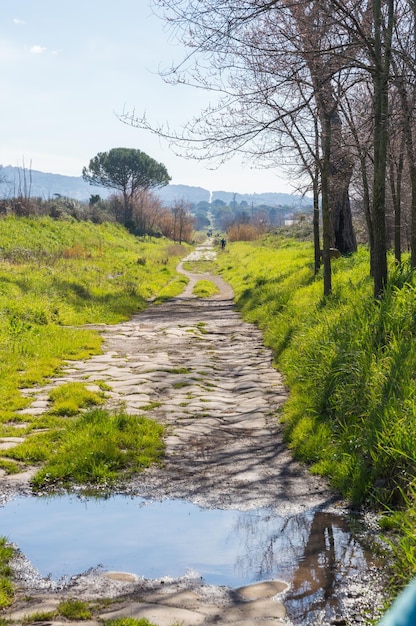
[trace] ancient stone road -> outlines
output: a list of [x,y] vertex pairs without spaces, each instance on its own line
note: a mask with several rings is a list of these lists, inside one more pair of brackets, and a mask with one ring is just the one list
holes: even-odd
[[[109,384],[108,407],[124,406],[131,413],[143,413],[167,425],[166,460],[163,468],[151,468],[123,488],[128,493],[157,498],[183,498],[206,507],[245,509],[271,505],[282,514],[290,514],[325,505],[334,497],[322,479],[310,475],[304,467],[294,461],[281,440],[277,415],[287,395],[280,374],[273,368],[271,352],[263,346],[261,334],[253,325],[243,322],[233,307],[231,289],[220,277],[210,276],[220,290],[219,295],[205,300],[195,298],[191,293],[195,282],[209,276],[192,274],[179,267],[188,277],[190,283],[181,295],[161,305],[151,306],[127,322],[111,326],[96,326],[104,338],[103,353],[87,361],[69,362],[62,375],[42,388],[26,390],[34,399],[27,412],[32,413],[46,411],[50,388],[71,381],[81,381],[94,388],[98,380]],[[120,602],[116,611],[111,607],[100,616],[104,619],[122,615],[148,618],[163,626],[178,620],[184,625],[233,623],[247,626],[263,623],[287,623],[283,606],[274,596],[286,586],[278,581],[262,583],[239,592],[211,587],[195,581],[164,581],[163,591],[159,581],[144,581],[130,574],[89,574],[80,577],[59,594],[31,589],[35,602],[30,610],[45,610],[45,606],[55,606],[61,597],[93,598],[115,596]],[[196,256],[208,258],[213,256],[212,244],[206,243],[197,250]],[[23,605],[15,608],[10,617],[19,620],[29,609]]]
[[[145,414],[168,426],[165,468],[148,471],[128,488],[134,492],[151,496],[184,498],[209,507],[246,509],[266,505],[275,505],[280,498],[283,509],[316,506],[331,497],[322,479],[311,476],[304,467],[294,462],[280,439],[277,415],[286,395],[281,376],[272,366],[272,353],[263,345],[261,333],[254,325],[243,322],[233,306],[231,288],[219,276],[210,276],[220,290],[220,294],[208,299],[199,299],[191,295],[193,286],[200,276],[185,272],[182,262],[178,268],[189,277],[189,284],[181,295],[163,304],[150,307],[126,322],[110,326],[97,326],[104,338],[103,353],[86,361],[70,362],[62,375],[41,389],[26,390],[36,398],[26,411],[30,413],[46,411],[50,388],[72,381],[81,381],[94,389],[97,380],[109,384],[108,407],[125,406],[127,412],[139,414],[154,403],[154,408]],[[192,253],[191,257],[208,258],[214,253],[208,242]]]

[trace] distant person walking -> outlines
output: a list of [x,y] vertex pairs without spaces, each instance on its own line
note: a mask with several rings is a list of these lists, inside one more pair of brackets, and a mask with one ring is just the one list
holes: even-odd
[[225,238],[222,238],[221,241],[221,247],[224,251],[226,245],[226,241]]

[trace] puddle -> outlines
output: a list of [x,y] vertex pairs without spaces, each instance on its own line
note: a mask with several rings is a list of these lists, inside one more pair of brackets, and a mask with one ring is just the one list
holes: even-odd
[[81,573],[92,567],[101,566],[105,569],[131,572],[146,578],[179,577],[192,569],[208,583],[236,587],[263,580],[278,579],[290,582],[292,587],[288,600],[301,609],[304,603],[321,603],[330,598],[340,577],[356,577],[368,567],[369,556],[359,542],[352,536],[346,518],[314,510],[284,518],[271,508],[246,511],[202,509],[185,501],[171,500],[162,502],[116,495],[105,499],[97,499],[72,496],[38,497],[23,497],[10,501],[0,509],[0,534],[16,544],[43,576],[57,580]]

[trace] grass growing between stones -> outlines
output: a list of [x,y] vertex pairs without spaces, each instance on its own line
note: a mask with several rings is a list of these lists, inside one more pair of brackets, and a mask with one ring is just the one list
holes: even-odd
[[[50,622],[62,617],[68,620],[84,621],[94,618],[94,611],[90,607],[88,603],[83,601],[70,599],[62,602],[58,605],[57,610],[40,613],[34,613],[27,616],[21,622],[26,625]],[[104,623],[108,626],[158,626],[154,623],[145,618],[120,617],[115,619],[106,620]],[[8,626],[10,622],[0,619],[0,626]],[[181,626],[177,621],[170,626]]]
[[43,465],[33,478],[33,486],[38,489],[84,485],[91,487],[107,487],[115,484],[119,480],[128,478],[152,464],[160,461],[164,451],[163,435],[164,431],[163,427],[152,420],[136,415],[130,415],[123,411],[111,412],[101,408],[93,408],[75,418],[67,418],[59,430],[36,434],[30,437],[22,444],[8,453],[14,456],[24,453],[26,460],[30,457],[34,462],[43,461]]
[[[149,622],[149,620],[144,617],[137,619],[134,617],[119,617],[116,619],[112,619],[106,622],[107,626],[156,626],[155,622]],[[176,624],[172,624],[172,626],[181,626],[177,622]]]
[[81,600],[70,598],[68,600],[64,600],[59,603],[57,610],[58,615],[62,616],[69,620],[87,620],[92,618],[92,613],[87,603]]
[[[94,619],[94,604],[85,601],[69,598],[68,600],[64,600],[59,603],[56,610],[45,612],[28,614],[23,620],[23,625],[50,622],[60,618],[64,618],[69,621],[84,621]],[[138,619],[125,617],[105,621],[105,624],[112,626],[157,626],[153,623],[144,618]]]
[[[50,622],[60,618],[64,618],[69,621],[82,621],[94,619],[94,607],[87,602],[74,599],[69,599],[59,603],[57,609],[53,611],[33,613],[26,616],[21,622],[25,625]],[[158,626],[153,622],[151,622],[145,618],[140,618],[122,617],[104,621],[107,626]],[[10,623],[5,620],[0,620],[0,625],[5,626]],[[181,626],[176,621],[172,626]]]
[[70,598],[68,600],[64,600],[59,603],[56,610],[52,611],[37,612],[29,614],[22,619],[23,624],[32,624],[48,622],[48,623],[58,618],[64,618],[68,620],[73,620],[82,621],[91,619],[93,615],[88,603],[84,601]]
[[322,275],[315,277],[313,271],[313,247],[308,243],[270,238],[254,243],[232,243],[227,254],[218,258],[222,275],[235,289],[237,305],[246,319],[259,325],[264,334],[265,342],[274,352],[276,364],[283,373],[290,390],[290,397],[283,410],[286,439],[298,458],[309,463],[312,471],[329,477],[335,487],[354,503],[370,503],[379,510],[384,510],[388,525],[396,533],[392,541],[396,551],[396,576],[403,582],[416,574],[416,536],[414,523],[416,518],[416,387],[413,380],[416,367],[416,283],[407,264],[394,270],[392,262],[389,282],[384,299],[380,303],[373,300],[367,250],[360,249],[357,254],[333,262],[333,295],[323,299]]
[[189,260],[184,262],[183,265],[184,270],[197,274],[217,274],[217,268],[215,260],[196,259],[194,260]]
[[53,404],[49,412],[53,415],[62,416],[70,416],[77,415],[81,408],[85,408],[102,404],[105,398],[105,394],[89,390],[86,386],[78,382],[71,382],[59,386],[51,390],[49,397]]
[[193,289],[193,293],[196,297],[201,298],[207,298],[218,294],[219,290],[215,284],[211,281],[207,280],[198,280]]

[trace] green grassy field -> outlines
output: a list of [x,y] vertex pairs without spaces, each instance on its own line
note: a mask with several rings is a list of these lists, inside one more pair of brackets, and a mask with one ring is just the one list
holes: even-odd
[[64,360],[85,358],[100,351],[101,339],[95,331],[76,326],[98,323],[114,323],[126,319],[147,305],[147,298],[163,299],[181,292],[185,279],[175,272],[176,263],[186,252],[186,248],[165,240],[141,241],[131,235],[122,227],[112,224],[95,225],[87,222],[57,221],[49,218],[31,219],[9,217],[0,220],[0,348],[2,356],[0,367],[0,426],[16,420],[15,411],[27,404],[18,389],[35,384],[56,372]]
[[[0,364],[0,436],[29,436],[24,443],[4,452],[0,461],[0,466],[9,473],[23,470],[29,464],[46,463],[52,447],[60,450],[61,458],[70,459],[71,451],[65,458],[61,441],[62,417],[77,417],[82,409],[92,408],[102,403],[105,390],[99,396],[79,384],[62,386],[51,395],[52,408],[42,416],[21,415],[17,412],[30,402],[19,390],[40,383],[58,371],[64,361],[88,357],[101,351],[101,337],[87,324],[112,323],[124,320],[146,307],[149,298],[160,300],[181,293],[185,279],[175,272],[176,265],[187,249],[166,240],[139,240],[118,225],[54,220],[49,218],[31,219],[9,217],[0,220],[0,342],[2,357]],[[90,455],[90,468],[73,468],[72,480],[61,466],[61,481],[87,481],[86,474],[94,482],[114,480],[115,472],[104,473],[92,465],[98,461]],[[59,482],[59,473],[48,466],[49,482]],[[137,467],[141,464],[125,455],[126,467]],[[46,433],[31,433],[40,429],[47,429]],[[159,431],[154,437],[159,441],[162,435]],[[127,445],[123,434],[123,446]]]
[[351,502],[370,505],[385,512],[381,524],[392,531],[389,535],[394,547],[397,577],[403,582],[416,574],[416,499],[416,389],[415,382],[416,360],[416,287],[409,268],[391,269],[390,280],[383,302],[374,302],[367,250],[361,249],[356,255],[333,261],[333,296],[323,299],[322,276],[315,277],[313,270],[313,250],[311,244],[274,238],[252,243],[234,243],[217,259],[222,275],[234,288],[238,307],[246,319],[257,324],[263,330],[265,342],[274,352],[276,365],[284,375],[291,394],[281,416],[285,426],[285,436],[296,457],[308,463],[312,472],[326,476]]

